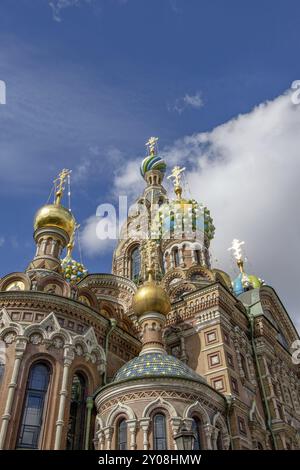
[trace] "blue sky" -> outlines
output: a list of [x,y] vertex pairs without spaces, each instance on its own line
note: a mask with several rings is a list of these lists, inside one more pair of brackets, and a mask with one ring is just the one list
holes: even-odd
[[[53,179],[62,167],[73,168],[72,209],[83,227],[86,220],[94,214],[99,203],[113,201],[120,189],[116,182],[128,169],[128,164],[143,159],[145,142],[150,135],[160,136],[160,148],[174,160],[174,144],[187,136],[210,132],[222,125],[250,112],[257,105],[275,100],[286,93],[293,81],[300,78],[297,52],[300,36],[299,25],[300,3],[295,0],[279,1],[264,0],[247,2],[236,0],[76,0],[2,0],[0,6],[0,79],[6,82],[8,103],[0,106],[0,194],[1,202],[0,243],[0,275],[23,269],[33,256],[32,222],[35,211],[47,200]],[[85,251],[82,256],[90,271],[99,272],[111,271],[111,253]],[[252,266],[258,257],[252,242]],[[290,305],[294,310],[300,299],[294,298]],[[222,237],[222,227],[217,226],[216,237]],[[290,291],[283,288],[280,294],[285,299]],[[187,158],[186,165],[191,168],[194,162]],[[257,193],[254,180],[251,193]],[[223,192],[230,183],[224,182]]]

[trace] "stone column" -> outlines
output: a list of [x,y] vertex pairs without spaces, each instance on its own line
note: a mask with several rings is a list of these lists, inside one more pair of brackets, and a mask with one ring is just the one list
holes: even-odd
[[113,427],[108,427],[104,429],[104,432],[106,444],[106,450],[111,450],[111,446],[113,433]]
[[149,448],[148,433],[150,422],[150,418],[142,418],[140,421],[140,426],[143,432],[143,448],[144,450],[148,450]]
[[128,428],[130,436],[130,442],[129,440],[130,450],[135,450],[136,448],[136,428],[137,424],[135,419],[133,420],[128,420],[126,421]]
[[69,376],[69,369],[74,359],[74,353],[67,347],[64,352],[64,364],[62,382],[61,388],[59,394],[60,398],[59,403],[59,408],[58,417],[56,423],[56,430],[54,450],[60,450],[61,446],[62,433],[64,424],[64,419],[65,405],[68,392],[67,387]]
[[87,415],[86,421],[85,440],[85,450],[89,450],[89,443],[90,427],[92,410],[94,406],[94,402],[92,397],[87,397],[86,401]]
[[15,358],[11,380],[9,384],[8,389],[4,414],[2,416],[2,423],[0,433],[0,450],[4,449],[5,441],[7,433],[9,422],[11,418],[14,401],[16,386],[17,388],[20,367],[23,355],[26,349],[27,343],[27,339],[23,338],[16,341],[15,352]]
[[203,427],[203,430],[206,437],[207,448],[208,450],[212,450],[212,435],[214,428],[213,426],[209,424],[205,424]]

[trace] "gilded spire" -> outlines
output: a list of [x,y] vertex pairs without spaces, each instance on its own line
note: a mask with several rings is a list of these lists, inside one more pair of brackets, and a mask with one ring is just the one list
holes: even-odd
[[182,174],[185,170],[186,169],[185,167],[181,168],[179,166],[175,166],[172,171],[170,175],[166,178],[171,179],[174,186],[174,191],[178,199],[180,199],[182,194],[182,189],[181,182]]
[[55,190],[55,205],[60,205],[63,194],[65,187],[65,182],[67,178],[71,173],[71,170],[65,169],[63,169],[59,174],[57,178],[54,180]]

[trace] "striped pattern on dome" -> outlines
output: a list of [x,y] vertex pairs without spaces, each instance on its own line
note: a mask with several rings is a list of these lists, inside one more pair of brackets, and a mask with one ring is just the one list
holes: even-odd
[[160,156],[156,155],[150,155],[146,157],[145,157],[141,164],[140,170],[141,174],[144,178],[146,172],[150,170],[158,170],[162,172],[163,173],[165,173],[166,169],[166,164],[165,162]]
[[190,379],[202,382],[206,382],[203,378],[181,361],[170,355],[159,353],[147,353],[133,359],[119,369],[114,378],[114,382],[129,379],[153,377],[153,376],[160,377],[168,377]]

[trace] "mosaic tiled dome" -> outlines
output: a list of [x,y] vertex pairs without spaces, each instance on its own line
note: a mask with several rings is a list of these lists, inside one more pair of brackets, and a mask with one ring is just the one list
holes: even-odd
[[249,275],[243,272],[241,272],[234,280],[232,284],[234,294],[237,296],[250,289],[258,288],[262,286],[264,283],[264,281],[254,275]]
[[77,283],[78,282],[86,276],[88,272],[84,265],[71,258],[71,256],[66,256],[61,262],[61,264],[64,276],[67,282],[73,283]]
[[152,237],[158,239],[172,237],[177,238],[181,238],[182,232],[189,233],[194,236],[199,240],[204,240],[204,238],[211,240],[214,238],[215,228],[208,209],[194,199],[177,199],[164,204],[160,207],[154,219],[151,227]]
[[153,154],[144,158],[141,164],[140,170],[143,177],[145,177],[146,172],[150,170],[158,170],[162,172],[163,173],[165,173],[166,169],[166,164],[164,160],[159,156],[155,154]]
[[195,380],[199,382],[206,382],[203,378],[181,361],[172,356],[161,353],[146,353],[133,359],[120,368],[116,374],[114,379],[115,383],[122,380],[131,379],[153,377],[168,377],[188,379]]

